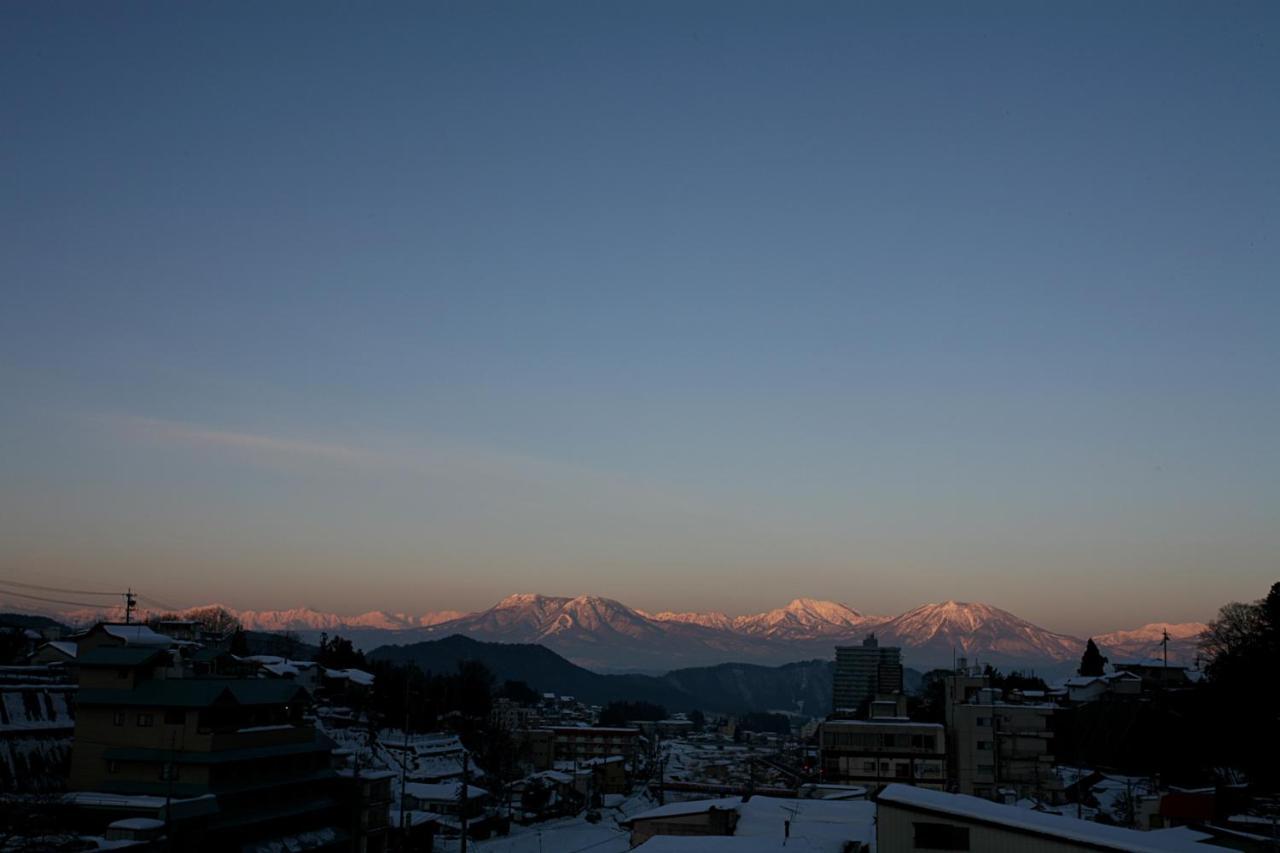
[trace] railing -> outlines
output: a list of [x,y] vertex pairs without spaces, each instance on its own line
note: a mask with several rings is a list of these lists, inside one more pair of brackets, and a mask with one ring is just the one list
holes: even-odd
[[315,730],[308,726],[280,725],[282,726],[255,727],[244,730],[216,732],[212,734],[210,750],[217,751],[235,749],[246,749],[309,742],[315,739]]

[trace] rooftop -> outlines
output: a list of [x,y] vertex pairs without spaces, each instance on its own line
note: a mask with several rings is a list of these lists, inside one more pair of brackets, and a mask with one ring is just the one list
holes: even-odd
[[948,815],[962,819],[1058,839],[1069,840],[1107,850],[1126,851],[1130,853],[1166,853],[1180,851],[1204,853],[1206,846],[1190,839],[1185,834],[1164,836],[1160,831],[1143,832],[1060,815],[1055,815],[998,803],[972,796],[952,794],[899,784],[890,784],[877,797],[878,803]]
[[154,631],[146,625],[128,624],[100,623],[102,630],[109,635],[122,640],[128,645],[143,645],[167,647],[173,643],[172,638]]
[[[430,783],[411,782],[404,785],[405,792],[409,795],[421,800],[437,802],[459,800],[462,792],[462,783],[458,782]],[[475,786],[467,785],[467,798],[473,799],[488,797],[488,791]]]

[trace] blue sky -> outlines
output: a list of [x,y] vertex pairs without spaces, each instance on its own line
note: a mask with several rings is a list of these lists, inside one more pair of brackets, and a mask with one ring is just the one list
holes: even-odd
[[883,614],[946,598],[985,600],[1057,629],[1082,632],[1210,616],[1223,601],[1262,596],[1280,566],[1280,293],[1280,12],[1274,4],[754,4],[150,4],[9,4],[0,11],[0,269],[5,308],[0,314],[0,556],[11,579],[138,586],[162,601],[353,610],[479,608],[511,591],[606,594],[645,608],[752,611],[805,594]]

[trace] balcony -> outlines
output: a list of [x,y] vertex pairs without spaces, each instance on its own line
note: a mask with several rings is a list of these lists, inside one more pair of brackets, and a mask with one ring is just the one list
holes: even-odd
[[287,724],[253,727],[230,731],[220,731],[212,733],[210,743],[210,751],[216,751],[267,747],[287,744],[311,742],[315,737],[315,731],[312,727]]

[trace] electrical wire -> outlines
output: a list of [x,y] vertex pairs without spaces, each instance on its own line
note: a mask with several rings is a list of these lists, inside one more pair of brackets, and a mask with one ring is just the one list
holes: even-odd
[[182,608],[171,605],[149,596],[144,595],[140,593],[135,593],[138,600],[151,606],[169,612],[180,612]]
[[11,586],[42,591],[76,595],[86,595],[120,597],[123,593],[117,591],[111,592],[68,589],[33,584],[0,578],[0,585]]
[[[101,602],[91,603],[79,601],[74,601],[37,596],[9,590],[0,589],[0,595],[9,596],[14,596],[47,603],[59,604],[80,607],[95,608],[102,609],[105,605]],[[123,595],[118,593],[115,595]]]

